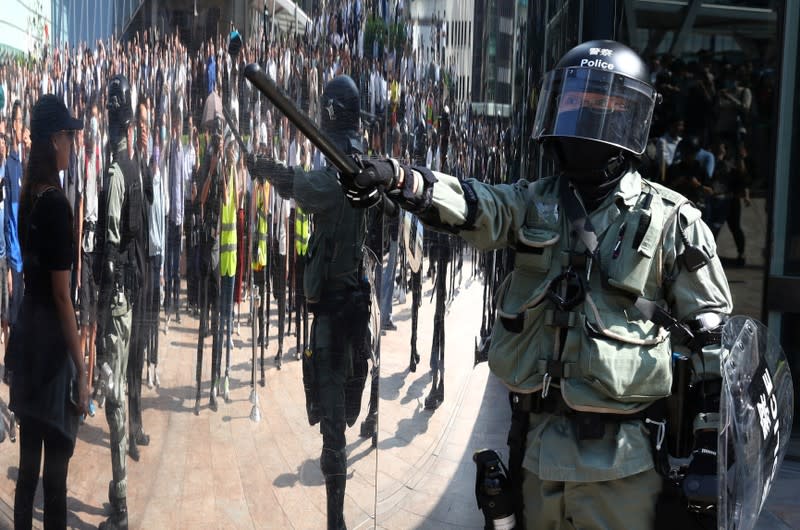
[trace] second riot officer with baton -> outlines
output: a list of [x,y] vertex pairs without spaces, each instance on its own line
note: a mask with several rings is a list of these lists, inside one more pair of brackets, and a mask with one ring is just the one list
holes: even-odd
[[[353,208],[342,194],[335,169],[328,167],[308,172],[299,167],[287,168],[269,159],[251,156],[247,162],[253,178],[265,177],[284,199],[294,198],[298,206],[313,216],[315,229],[310,238],[304,278],[304,290],[314,317],[309,350],[303,355],[303,372],[308,418],[312,425],[320,422],[323,444],[320,462],[327,493],[327,526],[329,530],[345,529],[343,509],[347,467],[345,428],[357,420],[367,371],[367,352],[362,348],[369,315],[370,288],[363,266],[366,221],[365,210]],[[360,96],[355,83],[347,76],[337,76],[325,86],[322,97],[322,129],[344,153],[361,153],[359,129],[360,117]]]

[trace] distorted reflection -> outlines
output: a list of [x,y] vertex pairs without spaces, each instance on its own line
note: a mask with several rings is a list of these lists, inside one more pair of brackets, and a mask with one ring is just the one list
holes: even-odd
[[[407,199],[435,188],[419,174],[419,184],[386,200],[387,187],[349,186],[347,172],[390,157],[405,167],[429,168],[444,182],[474,178],[478,190],[552,175],[555,167],[535,139],[560,116],[552,134],[584,139],[589,132],[642,142],[635,161],[642,176],[681,192],[697,204],[728,275],[737,312],[760,318],[767,219],[775,127],[775,9],[751,1],[759,19],[734,35],[719,28],[737,21],[732,12],[697,18],[698,32],[684,35],[680,20],[653,15],[646,2],[550,0],[476,2],[312,0],[130,2],[97,0],[44,3],[28,0],[0,15],[27,29],[30,38],[0,51],[0,223],[0,272],[4,382],[0,389],[0,442],[7,440],[0,457],[7,474],[0,484],[0,526],[50,520],[76,527],[132,528],[320,528],[484,526],[476,500],[474,451],[491,447],[507,457],[511,414],[508,389],[488,371],[487,360],[495,325],[522,327],[528,319],[497,311],[496,292],[522,302],[533,296],[531,284],[503,284],[517,263],[516,237],[498,227],[475,247],[466,242],[480,202],[498,224],[509,211],[498,198],[496,210],[456,186],[437,197],[437,212]],[[11,412],[9,387],[44,366],[36,346],[64,339],[51,319],[26,317],[25,332],[14,333],[29,275],[24,277],[20,195],[36,150],[34,105],[50,93],[80,122],[51,131],[58,147],[73,142],[59,183],[71,208],[71,260],[49,268],[68,273],[90,398],[65,409],[70,422],[84,406],[75,444],[41,426],[23,406]],[[649,71],[623,82],[590,69],[547,75],[568,49],[597,35],[623,42],[638,52]],[[555,264],[555,242],[535,230],[523,258]],[[66,515],[52,493],[53,463],[68,463]],[[62,442],[60,452],[44,446],[43,493],[29,501],[42,438]],[[589,165],[597,153],[564,141],[562,155]],[[539,201],[535,217],[559,225],[559,203]],[[580,190],[599,205],[609,190],[606,182]],[[463,208],[441,207],[442,195],[467,205]],[[644,116],[625,126],[619,119],[635,111]],[[564,282],[561,302],[579,283]],[[542,265],[519,273],[540,277]],[[37,363],[13,363],[29,355]],[[485,452],[478,463],[493,465]]]

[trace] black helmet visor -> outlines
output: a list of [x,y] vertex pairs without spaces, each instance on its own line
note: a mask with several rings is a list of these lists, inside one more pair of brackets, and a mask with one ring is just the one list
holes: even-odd
[[616,146],[640,155],[645,149],[657,93],[650,85],[622,74],[585,67],[568,67],[554,70],[548,73],[543,82],[534,125],[533,137],[538,140],[550,137],[567,137],[593,140]]

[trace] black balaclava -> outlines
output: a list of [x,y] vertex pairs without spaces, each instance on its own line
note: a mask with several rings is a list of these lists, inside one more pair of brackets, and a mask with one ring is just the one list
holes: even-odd
[[630,162],[620,148],[604,143],[585,139],[569,138],[553,138],[544,143],[555,159],[561,174],[568,178],[579,194],[587,211],[592,213],[610,193],[614,191],[619,182],[630,167]]

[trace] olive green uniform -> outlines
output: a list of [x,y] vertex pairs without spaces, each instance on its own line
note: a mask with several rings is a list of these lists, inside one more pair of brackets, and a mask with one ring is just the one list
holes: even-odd
[[[491,186],[471,179],[467,181],[475,196],[469,202],[459,180],[436,172],[431,207],[420,214],[424,222],[453,230],[480,250],[516,248],[515,268],[497,291],[498,316],[492,332],[489,360],[490,370],[512,390],[521,393],[558,393],[569,411],[633,416],[670,393],[672,377],[670,333],[644,316],[632,303],[636,296],[662,305],[680,322],[705,312],[729,314],[732,304],[728,285],[715,248],[714,238],[700,218],[700,212],[678,194],[629,172],[622,177],[615,190],[588,216],[598,238],[597,255],[585,265],[586,291],[580,303],[565,309],[553,301],[566,293],[558,277],[571,265],[571,255],[586,253],[578,233],[573,231],[560,198],[558,177]],[[531,414],[523,462],[525,515],[528,528],[651,528],[661,481],[654,468],[649,432],[640,416],[606,425],[598,438],[579,438],[574,422],[563,412]],[[713,346],[703,348],[703,359],[693,358],[698,375],[719,375],[719,357]],[[709,263],[693,273],[680,264],[686,244],[704,249]],[[651,221],[642,229],[640,219],[646,215]]]
[[118,147],[108,171],[105,195],[106,200],[105,241],[103,264],[113,261],[115,269],[112,279],[107,279],[103,288],[111,287],[110,300],[110,312],[100,335],[102,343],[98,364],[108,363],[111,369],[111,390],[105,389],[106,400],[105,411],[109,426],[112,463],[112,482],[108,495],[125,500],[127,492],[126,462],[128,445],[126,423],[126,377],[131,333],[132,317],[130,294],[123,285],[126,271],[119,269],[131,266],[122,256],[125,244],[123,209],[126,192],[126,179],[123,171],[132,168],[127,153],[127,142],[123,139]]

